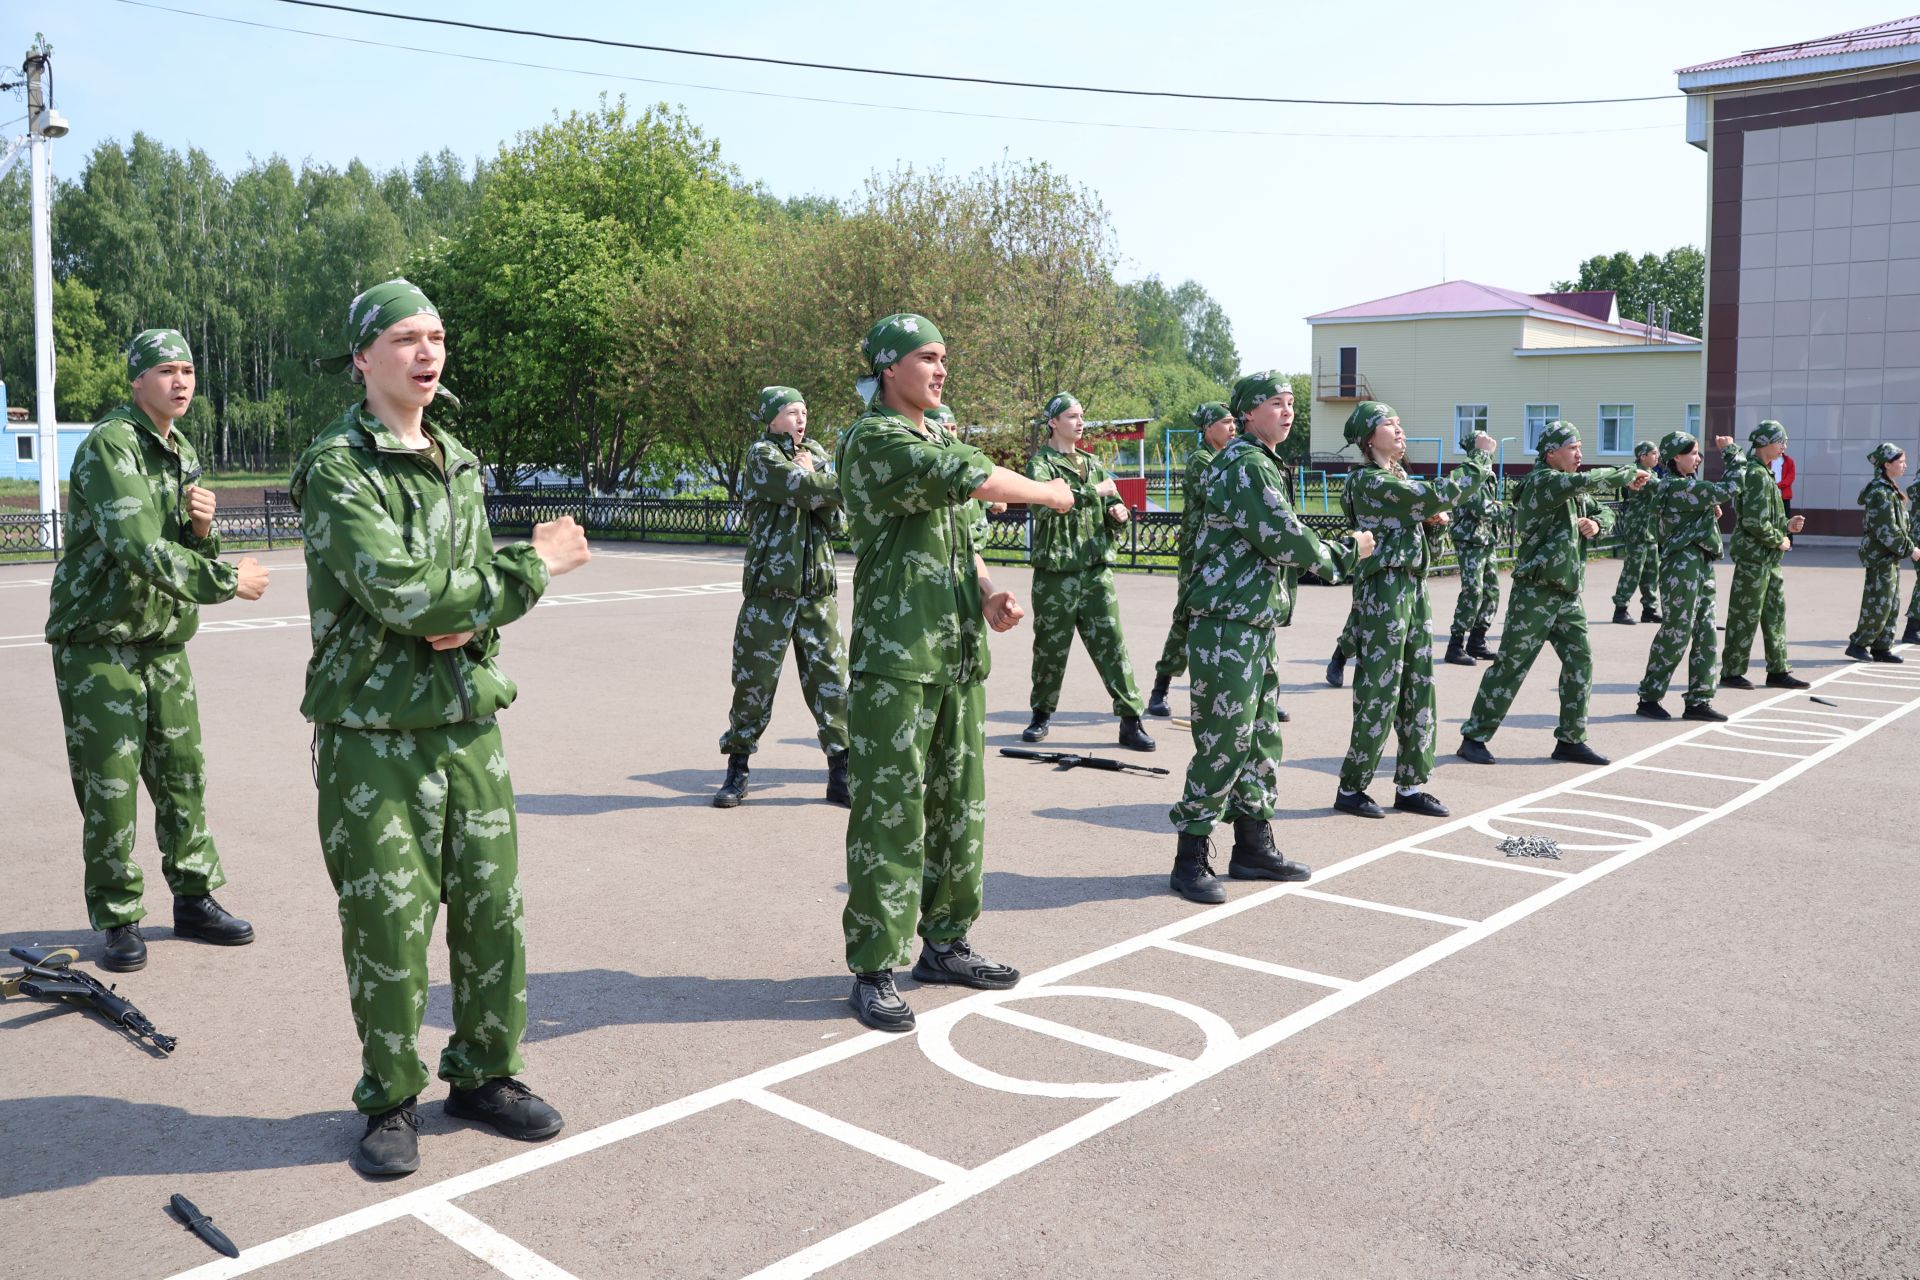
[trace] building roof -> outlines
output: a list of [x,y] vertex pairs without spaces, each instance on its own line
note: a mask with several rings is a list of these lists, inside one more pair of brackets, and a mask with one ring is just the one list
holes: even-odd
[[[1615,293],[1607,290],[1534,294],[1459,279],[1306,317],[1308,324],[1391,320],[1470,315],[1530,315],[1646,338],[1650,332],[1643,322],[1617,318]],[[1673,332],[1669,341],[1697,344],[1698,338]]]
[[[1785,78],[1842,65],[1878,65],[1909,60],[1915,54],[1898,52],[1920,44],[1920,14],[1791,44],[1760,48],[1678,69],[1684,90],[1753,80]],[[1810,63],[1818,60],[1819,65],[1788,66],[1776,64]]]

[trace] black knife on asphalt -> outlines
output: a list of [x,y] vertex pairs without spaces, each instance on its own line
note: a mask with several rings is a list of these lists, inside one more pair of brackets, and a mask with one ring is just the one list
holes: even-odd
[[173,1194],[170,1203],[172,1208],[184,1225],[212,1248],[229,1258],[238,1258],[240,1251],[222,1231],[213,1225],[211,1220],[183,1195]]

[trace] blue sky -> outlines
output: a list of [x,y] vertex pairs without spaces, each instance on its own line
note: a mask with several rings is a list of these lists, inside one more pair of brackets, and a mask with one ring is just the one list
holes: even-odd
[[[1685,144],[1680,100],[1602,107],[1494,109],[1324,108],[1189,103],[898,81],[508,38],[298,8],[265,0],[154,0],[173,8],[373,40],[579,69],[590,74],[525,69],[319,39],[104,0],[0,0],[0,48],[11,61],[39,29],[54,43],[56,103],[74,127],[55,152],[56,171],[73,178],[93,144],[144,130],[174,147],[199,146],[229,171],[253,156],[389,167],[446,146],[469,158],[605,92],[683,105],[743,174],[781,195],[855,193],[868,173],[905,163],[965,172],[1006,157],[1045,159],[1103,197],[1117,229],[1126,277],[1197,278],[1229,311],[1244,365],[1306,370],[1311,360],[1307,314],[1455,278],[1541,291],[1592,254],[1703,242],[1705,154]],[[1235,3],[979,3],[942,9],[736,0],[727,4],[412,0],[399,11],[725,51],[1005,78],[1281,96],[1364,98],[1581,98],[1673,93],[1678,66],[1900,17],[1861,5],[1746,4],[1342,3],[1310,7]],[[879,105],[855,106],[755,96],[743,90]]]

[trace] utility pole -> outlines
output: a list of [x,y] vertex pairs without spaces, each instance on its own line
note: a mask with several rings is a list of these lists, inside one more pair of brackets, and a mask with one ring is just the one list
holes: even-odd
[[41,36],[26,54],[21,68],[27,76],[29,144],[31,165],[31,244],[34,296],[37,438],[40,510],[48,522],[48,547],[57,548],[60,542],[59,449],[56,420],[50,224],[50,142],[70,131],[67,122],[52,108],[47,83],[52,49]]

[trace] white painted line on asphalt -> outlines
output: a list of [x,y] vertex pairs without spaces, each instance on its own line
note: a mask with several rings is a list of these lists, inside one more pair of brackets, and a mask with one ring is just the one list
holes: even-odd
[[1116,1039],[998,1004],[989,1004],[978,1010],[980,1015],[1026,1030],[1087,1048],[1168,1070],[1188,1066],[1193,1060]]
[[[1896,682],[1873,679],[1850,679],[1842,678],[1834,681],[1834,683],[1858,686],[1872,687],[1885,689],[1895,687]],[[1887,701],[1889,700],[1854,698],[1858,701]],[[1897,705],[1897,699],[1893,703]]]
[[1734,775],[1714,773],[1698,770],[1684,770],[1637,764],[1623,764],[1621,767],[1694,779],[1708,779],[1746,785],[1757,785],[1768,780]]
[[1459,928],[1471,927],[1478,922],[1451,916],[1309,889],[1294,889],[1295,895],[1341,905],[1432,922]]
[[1675,745],[1696,749],[1784,758],[1791,760],[1799,760],[1806,757],[1791,753],[1752,748],[1744,748],[1710,744],[1698,741],[1686,741]]
[[935,1182],[946,1182],[964,1175],[963,1168],[906,1144],[847,1122],[786,1097],[763,1090],[755,1090],[743,1095],[741,1100],[867,1153],[913,1171]]
[[1874,717],[1857,713],[1847,713],[1838,711],[1820,710],[1811,708],[1789,707],[1783,706],[1773,709],[1777,712],[1800,715],[1810,715],[1831,718],[1842,718],[1867,721],[1874,719]]
[[1606,799],[1644,805],[1702,813],[1711,812],[1710,807],[1675,802],[1656,800],[1628,795],[1582,789],[1572,789],[1568,794],[1601,799]]
[[1312,985],[1338,990],[1343,990],[1355,985],[1352,981],[1184,942],[1177,939],[1163,939],[1153,944],[1158,948],[1172,952]]
[[1529,865],[1517,861],[1492,859],[1416,847],[1405,851],[1443,860],[1493,867],[1504,870],[1566,879],[1572,873],[1557,871],[1547,868]]
[[[1530,818],[1514,814],[1501,816],[1501,822],[1513,822],[1573,833],[1591,835],[1629,842],[1635,838],[1624,832],[1550,820]],[[1537,812],[1580,813],[1594,813],[1589,810],[1552,809]],[[1657,824],[1640,822],[1651,834],[1660,830]],[[1598,816],[1620,816],[1602,814]]]
[[577,1280],[573,1275],[456,1206],[444,1202],[422,1207],[413,1216],[512,1280]]
[[1836,701],[1899,706],[1904,705],[1904,701],[1875,698],[1868,698],[1836,694],[1822,694],[1831,700]]

